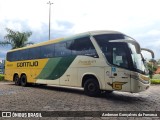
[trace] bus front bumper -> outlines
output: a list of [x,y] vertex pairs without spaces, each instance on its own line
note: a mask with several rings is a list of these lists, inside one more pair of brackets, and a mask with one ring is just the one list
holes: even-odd
[[136,93],[141,92],[147,90],[150,86],[150,81],[148,81],[148,84],[144,83],[139,80],[132,80],[131,83],[131,91],[132,93]]

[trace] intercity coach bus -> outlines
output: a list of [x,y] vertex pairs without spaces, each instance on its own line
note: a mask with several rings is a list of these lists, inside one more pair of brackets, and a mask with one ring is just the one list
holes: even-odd
[[90,96],[95,96],[102,91],[107,91],[111,92],[116,90],[117,91],[122,91],[134,93],[143,91],[148,89],[150,85],[150,81],[143,57],[141,53],[141,48],[137,41],[130,37],[122,33],[115,31],[92,31],[89,32],[78,34],[70,37],[62,38],[41,43],[25,47],[12,50],[8,52],[6,56],[5,71],[5,79],[10,81],[14,81],[16,85],[20,85],[25,86],[30,83],[39,84],[49,84],[61,86],[80,87],[84,88],[84,93]]

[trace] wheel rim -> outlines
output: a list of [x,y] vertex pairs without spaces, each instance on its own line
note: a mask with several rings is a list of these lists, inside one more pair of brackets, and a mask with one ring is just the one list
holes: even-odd
[[88,90],[92,92],[96,91],[94,90],[96,89],[94,84],[92,83],[91,82],[88,86]]
[[25,76],[24,78],[23,76],[21,80],[22,84],[25,84],[26,80]]
[[19,83],[19,81],[18,77],[15,77],[15,82],[17,86]]

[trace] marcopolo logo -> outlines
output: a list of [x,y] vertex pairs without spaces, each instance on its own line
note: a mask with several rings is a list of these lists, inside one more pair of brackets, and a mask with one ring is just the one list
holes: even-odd
[[34,61],[32,62],[19,62],[17,63],[17,67],[34,67],[38,66],[38,61]]

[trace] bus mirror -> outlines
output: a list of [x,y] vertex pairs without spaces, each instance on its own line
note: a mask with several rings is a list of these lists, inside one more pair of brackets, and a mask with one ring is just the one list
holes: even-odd
[[141,48],[141,50],[146,51],[150,53],[151,53],[152,57],[153,60],[154,58],[154,52],[152,50],[145,48]]

